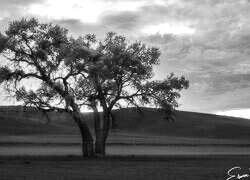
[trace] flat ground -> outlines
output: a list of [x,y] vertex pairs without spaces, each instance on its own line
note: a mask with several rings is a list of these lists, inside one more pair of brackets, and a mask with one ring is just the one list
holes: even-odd
[[228,170],[236,166],[242,167],[241,173],[250,173],[248,169],[250,166],[250,156],[173,156],[123,156],[118,156],[94,158],[83,158],[78,156],[50,157],[20,157],[4,157],[0,157],[0,180],[15,179],[57,180],[70,179],[68,180],[77,179],[109,179],[107,180],[116,179],[146,179],[183,180],[225,180],[229,177],[227,174]]
[[[110,132],[107,143],[107,151],[108,157],[92,158],[85,159],[80,156],[81,152],[81,137],[78,129],[70,117],[65,114],[54,113],[50,114],[51,119],[49,123],[36,111],[24,114],[22,111],[15,111],[15,106],[13,111],[5,111],[0,109],[0,180],[11,179],[9,180],[21,179],[50,180],[77,179],[81,180],[88,179],[131,179],[197,180],[226,180],[228,177],[227,173],[229,169],[238,166],[242,168],[241,174],[250,174],[250,128],[250,121],[245,119],[233,118],[206,114],[187,112],[177,112],[176,121],[174,122],[164,120],[164,114],[158,110],[143,108],[143,114],[139,115],[134,109],[128,109],[114,112],[117,122],[117,129]],[[89,126],[93,132],[93,119],[92,114],[84,114]],[[242,179],[243,180],[250,179],[249,177]]]

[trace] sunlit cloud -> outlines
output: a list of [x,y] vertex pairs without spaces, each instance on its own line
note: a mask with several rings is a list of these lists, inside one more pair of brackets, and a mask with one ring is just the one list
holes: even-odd
[[215,114],[219,115],[223,115],[227,116],[238,117],[250,119],[250,109],[236,109],[236,110],[220,111]]
[[112,10],[113,12],[120,11],[133,11],[137,9],[142,6],[143,6],[144,2],[145,1],[119,1],[115,3],[111,1],[101,1],[83,0],[85,1],[79,0],[64,0],[63,2],[60,0],[47,0],[47,2],[42,4],[35,4],[30,7],[30,13],[32,14],[50,18],[57,19],[80,19],[82,22],[87,23],[93,23],[97,22],[100,17],[104,14],[111,11]]
[[184,25],[180,25],[177,23],[178,24],[171,23],[173,24],[167,23],[162,23],[164,24],[154,25],[153,25],[146,27],[143,28],[142,32],[150,35],[158,33],[163,35],[164,34],[173,34],[178,35],[189,34],[193,34],[195,33],[195,29]]

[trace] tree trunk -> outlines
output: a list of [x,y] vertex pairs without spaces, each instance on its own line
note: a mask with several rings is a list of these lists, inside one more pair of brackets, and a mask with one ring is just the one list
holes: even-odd
[[92,107],[94,115],[94,124],[95,134],[97,135],[100,130],[100,116],[97,108],[94,104]]
[[107,136],[108,136],[110,125],[110,112],[106,111],[106,113],[104,110],[103,115],[103,125],[102,129],[99,130],[96,135],[95,148],[95,153],[99,155],[105,155],[106,153],[105,149]]
[[105,141],[103,131],[100,126],[101,126],[100,116],[98,110],[93,102],[92,108],[94,113],[94,124],[96,140],[95,141],[95,154],[98,155],[105,155]]
[[104,135],[104,131],[102,130],[100,130],[96,135],[95,147],[95,151],[96,155],[102,155],[102,156],[106,154],[105,148],[106,140],[106,139]]
[[90,131],[86,123],[86,122],[81,120],[81,117],[80,117],[76,115],[75,117],[75,121],[77,122],[78,127],[79,127],[82,139],[82,152],[84,157],[87,157],[94,156],[94,148],[93,139]]
[[117,127],[117,125],[116,120],[112,112],[110,112],[111,119],[112,125],[111,124],[111,129],[116,129]]

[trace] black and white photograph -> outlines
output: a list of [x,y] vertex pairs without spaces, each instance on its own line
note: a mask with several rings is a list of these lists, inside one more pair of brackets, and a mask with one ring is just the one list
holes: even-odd
[[250,180],[250,0],[25,0],[0,0],[0,180],[128,180]]

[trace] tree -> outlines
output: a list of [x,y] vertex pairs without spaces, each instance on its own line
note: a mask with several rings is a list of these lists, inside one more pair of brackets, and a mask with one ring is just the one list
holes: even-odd
[[[144,44],[140,42],[129,44],[125,37],[116,34],[112,32],[108,33],[105,39],[98,41],[94,35],[88,34],[75,39],[67,36],[67,30],[57,25],[39,23],[35,18],[27,20],[13,21],[5,32],[5,34],[0,34],[0,53],[4,56],[8,63],[4,66],[0,67],[0,83],[3,83],[8,91],[19,101],[24,102],[25,106],[33,106],[44,112],[53,111],[66,112],[70,113],[77,124],[80,130],[82,137],[82,150],[84,156],[92,156],[95,154],[105,155],[105,146],[111,124],[114,125],[114,118],[112,114],[112,109],[116,107],[129,106],[134,106],[138,107],[147,105],[159,107],[167,114],[166,118],[171,120],[174,110],[178,105],[177,100],[180,96],[180,90],[188,88],[189,83],[183,76],[179,78],[172,74],[168,75],[165,80],[153,80],[153,66],[158,65],[159,63],[160,52],[158,48],[148,47]],[[81,107],[90,107],[94,112],[95,144],[91,133],[80,111]],[[30,81],[36,80],[37,86],[28,89],[25,85],[28,79]],[[101,117],[99,112],[100,108],[103,112]]]
[[[78,93],[81,99],[85,99],[86,105],[88,105],[94,110],[94,119],[96,140],[95,143],[95,153],[103,155],[105,154],[105,145],[108,135],[112,121],[112,110],[114,107],[129,106],[134,106],[138,107],[148,105],[159,107],[166,113],[166,119],[169,120],[173,118],[174,109],[178,106],[177,100],[180,96],[180,90],[188,88],[189,83],[183,76],[179,78],[172,73],[163,80],[153,80],[153,66],[159,64],[160,50],[153,47],[149,48],[144,44],[140,42],[129,44],[125,37],[115,34],[117,33],[109,32],[103,41],[97,41],[94,35],[89,35],[89,40],[88,47],[96,50],[99,54],[94,61],[89,61],[87,64],[87,70],[88,78],[81,78],[78,89]],[[101,118],[97,107],[101,107],[103,117]]]
[[[33,18],[28,20],[24,19],[10,23],[8,28],[4,34],[0,33],[0,53],[6,58],[6,65],[0,67],[0,83],[5,85],[6,89],[19,101],[24,102],[25,106],[34,106],[38,109],[44,112],[53,111],[65,112],[70,113],[77,124],[80,130],[82,138],[82,150],[84,156],[93,156],[94,154],[93,138],[87,125],[80,112],[81,106],[81,102],[75,93],[75,89],[79,80],[83,76],[84,66],[82,62],[82,57],[87,57],[90,59],[94,59],[96,55],[82,45],[82,48],[77,49],[77,45],[76,40],[68,37],[67,30],[57,25],[40,23],[35,19]],[[75,51],[73,56],[72,54],[69,64],[68,56],[69,58],[68,50],[74,47]],[[27,81],[36,82],[36,85],[31,88],[26,88]]]

